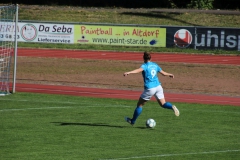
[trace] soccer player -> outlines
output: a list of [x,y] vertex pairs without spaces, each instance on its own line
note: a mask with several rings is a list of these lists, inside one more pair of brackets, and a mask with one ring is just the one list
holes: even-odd
[[153,95],[154,95],[160,106],[167,109],[173,110],[176,116],[180,116],[180,113],[176,106],[171,104],[170,102],[166,102],[164,96],[163,89],[159,80],[157,74],[160,73],[164,76],[169,76],[170,78],[174,78],[174,74],[168,73],[162,70],[156,63],[152,62],[151,61],[151,54],[147,52],[144,52],[143,58],[144,62],[141,66],[140,68],[127,72],[126,72],[122,75],[126,76],[133,73],[138,73],[142,72],[143,79],[144,83],[144,90],[141,95],[138,101],[137,106],[133,114],[133,118],[125,117],[126,121],[132,125],[134,125],[138,117],[142,112],[142,108],[145,103],[150,100]]

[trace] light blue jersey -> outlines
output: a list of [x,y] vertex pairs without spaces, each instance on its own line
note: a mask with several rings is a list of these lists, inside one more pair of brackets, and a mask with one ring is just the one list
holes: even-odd
[[158,76],[158,72],[160,72],[162,70],[156,63],[152,62],[146,62],[141,65],[142,70],[143,68],[142,74],[144,82],[144,88],[147,89],[153,88],[158,86],[162,84],[159,81]]

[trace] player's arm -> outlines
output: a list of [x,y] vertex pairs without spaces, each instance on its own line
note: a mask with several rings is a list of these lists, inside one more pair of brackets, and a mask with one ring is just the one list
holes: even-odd
[[174,78],[174,75],[170,73],[164,72],[166,71],[161,70],[160,73],[164,76],[169,76],[170,78]]
[[143,71],[143,68],[139,68],[128,72],[126,72],[122,75],[126,76],[133,73],[139,73]]

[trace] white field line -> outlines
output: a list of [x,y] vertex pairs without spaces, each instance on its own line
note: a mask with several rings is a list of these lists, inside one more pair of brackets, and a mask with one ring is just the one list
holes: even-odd
[[20,111],[33,110],[37,110],[52,109],[57,109],[68,108],[72,108],[72,106],[66,106],[64,107],[51,107],[37,108],[25,108],[19,109],[15,108],[11,109],[4,109],[0,110],[0,112],[9,111]]
[[61,102],[57,101],[59,102],[53,101],[39,101],[23,100],[19,100],[7,99],[3,99],[1,100],[8,101],[25,102],[42,103],[54,103],[61,104],[65,105],[63,104],[69,104],[67,105],[71,104],[75,106],[64,106],[52,107],[36,108],[10,108],[0,109],[0,112],[9,111],[16,111],[33,110],[37,110],[52,109],[56,109],[73,108],[82,108],[89,107],[87,108],[92,107],[98,107],[100,106],[105,108],[107,107],[114,108],[118,107],[125,108],[132,107],[134,106],[118,105],[113,105],[109,104],[107,105],[91,104],[89,106],[89,102],[84,102],[86,103],[82,102],[81,103],[71,102]]
[[[56,107],[52,107],[36,108],[17,108],[5,109],[1,109],[0,112],[13,111],[19,111],[34,110],[39,110],[54,109],[63,109],[68,108],[66,109],[71,108],[92,108],[99,107],[99,105],[92,105],[90,106],[72,106]],[[107,105],[101,107],[106,108],[116,108],[116,106],[111,105],[111,106],[109,105],[105,106]],[[120,106],[118,107],[124,108],[128,108],[131,106]]]
[[[134,106],[118,105],[103,105],[105,106],[99,105],[89,105],[81,106],[84,104],[79,104],[79,106],[70,106],[56,107],[52,107],[36,108],[13,108],[9,109],[9,108],[4,109],[0,109],[0,112],[13,111],[19,111],[34,110],[38,110],[53,109],[57,109],[74,108],[92,108],[102,106],[100,107],[109,108],[114,108],[118,107],[125,108],[136,107],[133,105]],[[195,110],[194,108],[194,111],[201,112],[214,113],[218,113],[235,114],[240,114],[240,112],[227,112],[217,111],[201,110]],[[181,109],[181,111],[186,110],[184,111],[189,111],[189,109]],[[158,109],[158,108],[159,107],[155,108]],[[161,109],[160,106],[159,108]]]
[[1,101],[11,101],[24,102],[28,102],[43,103],[53,103],[68,104],[80,104],[78,103],[72,102],[68,102],[54,101],[41,101],[27,100],[22,100],[8,99],[1,99]]
[[235,152],[239,152],[240,150],[225,150],[223,151],[214,151],[198,152],[187,153],[173,154],[163,154],[159,155],[143,156],[139,156],[131,157],[123,158],[107,159],[98,159],[101,160],[123,160],[136,159],[140,159],[145,158],[143,159],[158,157],[168,157],[179,156],[192,155],[196,155],[211,154],[220,153]]
[[50,103],[56,103],[69,104],[77,104],[79,103],[71,102],[66,102],[52,101],[41,101],[37,100],[39,101],[24,100],[9,99],[1,99],[1,101],[11,101],[24,102],[37,102]]
[[[51,103],[66,104],[71,104],[82,105],[89,104],[89,101],[86,102],[82,101],[80,103],[74,102],[68,102],[54,101],[43,101],[29,100],[22,100],[8,99],[1,99],[1,101],[10,101],[23,102],[27,102],[42,103]],[[112,106],[116,106],[114,107],[119,106],[123,106],[127,107],[126,106],[126,105],[111,105],[110,103],[109,107],[110,105]],[[101,106],[103,105],[94,104],[94,106]],[[131,106],[127,106],[128,107],[129,107]]]
[[[89,105],[89,102],[82,102],[78,103],[74,102],[70,102],[52,101],[40,101],[28,100],[24,100],[6,99],[1,99],[1,101],[8,101],[25,102],[42,103],[54,103],[58,104],[79,105],[77,106],[68,106],[72,108],[74,107],[78,108],[83,107],[96,107],[100,106],[105,107],[123,107],[121,108],[136,107],[133,105],[134,106],[129,106],[122,104],[124,105],[105,105],[93,104]],[[182,108],[181,111],[188,111],[193,110],[199,112],[206,112],[213,113],[211,112],[218,113],[223,113],[236,114],[240,114],[240,112],[236,112],[220,111],[202,110],[192,109],[194,108],[187,108],[189,109]],[[5,108],[7,109],[1,109],[0,112],[3,111],[9,111],[26,110],[31,110],[31,108],[13,109]],[[42,109],[52,109],[69,108],[65,106],[62,107],[44,108],[38,108],[39,110]],[[160,108],[162,107],[157,106],[156,109],[159,107]],[[82,106],[83,105],[85,106]]]

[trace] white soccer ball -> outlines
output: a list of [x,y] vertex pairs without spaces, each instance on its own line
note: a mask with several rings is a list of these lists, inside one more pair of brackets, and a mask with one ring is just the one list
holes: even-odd
[[146,126],[149,128],[153,128],[157,125],[156,124],[155,120],[150,118],[150,120],[149,118],[146,122]]

